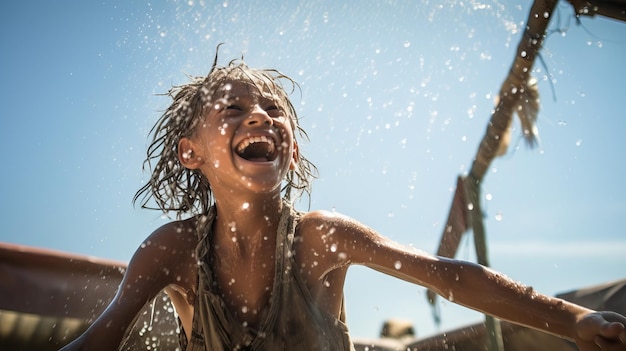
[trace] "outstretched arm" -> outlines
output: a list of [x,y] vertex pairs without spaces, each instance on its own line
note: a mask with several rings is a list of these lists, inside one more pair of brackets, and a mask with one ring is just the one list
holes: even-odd
[[[116,294],[107,308],[83,334],[71,343],[64,347],[60,351],[81,350],[117,350],[125,335],[127,330],[133,323],[137,315],[145,304],[156,296],[159,292],[170,284],[184,285],[185,288],[193,284],[192,275],[188,273],[193,270],[195,261],[192,257],[195,240],[184,231],[180,230],[182,222],[174,222],[166,225],[158,229],[142,243],[133,256]],[[190,239],[185,239],[186,234]]]
[[[332,228],[332,235],[320,235],[324,239],[316,245],[335,248],[324,253],[331,268],[351,264],[361,264],[390,275],[429,288],[445,298],[456,303],[511,322],[547,332],[565,338],[576,341],[581,350],[626,350],[625,317],[615,313],[599,313],[572,303],[538,293],[532,288],[514,281],[502,274],[483,266],[474,263],[434,256],[394,242],[352,219],[334,213],[318,212],[310,215],[318,221],[317,228],[322,228],[319,223],[324,223],[324,228]],[[601,348],[592,345],[599,343]]]

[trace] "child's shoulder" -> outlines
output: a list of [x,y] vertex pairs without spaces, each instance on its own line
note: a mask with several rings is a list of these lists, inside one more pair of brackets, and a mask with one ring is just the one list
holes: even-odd
[[188,255],[189,251],[194,252],[198,241],[197,234],[197,227],[199,220],[195,217],[183,220],[176,220],[165,224],[158,228],[147,237],[142,243],[139,248],[157,255],[161,251],[168,256],[175,256],[178,254]]
[[[140,271],[145,272],[152,270],[152,275],[157,276],[164,272],[169,272],[173,274],[164,274],[167,276],[174,274],[174,276],[181,276],[191,272],[192,274],[196,263],[195,254],[195,250],[198,242],[196,226],[199,221],[195,218],[181,220],[177,220],[163,225],[150,234],[141,244],[132,259],[129,266],[138,267]],[[166,285],[173,282],[168,281],[169,277],[163,276],[163,286],[158,286],[161,288]]]
[[296,230],[296,235],[303,242],[312,245],[316,243],[326,245],[331,241],[337,244],[349,242],[354,243],[365,243],[369,241],[373,241],[380,242],[382,236],[370,227],[355,219],[335,211],[318,210],[318,211],[307,212],[302,214]]
[[356,220],[350,217],[335,211],[323,210],[315,210],[313,211],[305,212],[301,212],[300,219],[299,223],[314,224],[322,224],[329,225],[356,222]]
[[305,212],[301,214],[297,229],[297,235],[301,236],[305,236],[309,235],[318,236],[319,233],[328,234],[340,233],[361,226],[361,224],[354,219],[334,211],[320,210],[314,210],[316,211]]
[[315,211],[304,212],[300,212],[298,224],[298,228],[303,229],[308,228],[312,226],[322,226],[329,225],[335,222],[339,215],[335,212],[324,210],[313,210]]
[[[177,286],[184,291],[191,291],[195,285],[197,272],[196,267],[195,250],[197,241],[195,226],[198,220],[192,219],[174,221],[163,225],[150,234],[140,245],[130,261],[125,275],[126,287],[132,287],[132,294],[142,296],[153,296],[164,288],[173,284]],[[142,279],[148,277],[150,279]]]

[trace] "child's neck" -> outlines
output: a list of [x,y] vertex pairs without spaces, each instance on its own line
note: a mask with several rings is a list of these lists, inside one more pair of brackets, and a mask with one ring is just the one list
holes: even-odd
[[254,196],[243,199],[239,197],[232,197],[221,200],[216,198],[217,215],[214,225],[214,233],[216,242],[221,242],[225,245],[232,245],[243,252],[249,249],[252,250],[269,242],[274,243],[279,221],[281,216],[282,208],[282,200],[279,196]]

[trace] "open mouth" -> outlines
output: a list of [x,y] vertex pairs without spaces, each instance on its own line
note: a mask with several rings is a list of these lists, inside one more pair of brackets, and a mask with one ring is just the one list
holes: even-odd
[[276,157],[276,149],[274,140],[266,136],[254,136],[245,139],[238,144],[236,148],[236,152],[238,156],[248,161],[255,162],[264,162],[273,161]]

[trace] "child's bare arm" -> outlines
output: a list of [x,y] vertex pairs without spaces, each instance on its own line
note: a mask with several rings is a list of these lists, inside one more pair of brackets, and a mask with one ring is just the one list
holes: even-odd
[[142,307],[168,285],[173,284],[181,285],[186,288],[194,283],[189,278],[189,262],[195,262],[195,259],[184,259],[193,255],[193,240],[181,240],[184,236],[180,231],[181,222],[173,222],[158,229],[142,243],[133,256],[116,294],[110,304],[91,326],[78,338],[60,351],[79,350],[117,350],[127,330],[131,326]]
[[[396,243],[380,235],[371,229],[349,218],[334,214],[318,212],[312,215],[320,222],[315,225],[316,228],[331,228],[332,235],[322,235],[323,241],[313,245],[332,247],[334,250],[327,251],[329,268],[351,264],[361,264],[404,280],[430,288],[449,300],[476,310],[516,323],[557,335],[577,342],[582,350],[594,350],[589,343],[593,343],[595,338],[601,336],[615,344],[613,350],[623,350],[626,346],[624,327],[626,318],[618,314],[596,313],[588,309],[562,300],[537,293],[532,288],[513,281],[500,273],[474,263],[445,258],[436,257]],[[616,322],[609,325],[607,321]]]

